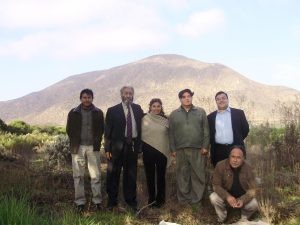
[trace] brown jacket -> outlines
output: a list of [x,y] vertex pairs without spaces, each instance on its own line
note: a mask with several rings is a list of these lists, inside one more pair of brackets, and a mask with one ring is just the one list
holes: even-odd
[[[70,145],[71,151],[73,154],[77,154],[80,145],[81,129],[82,124],[81,105],[79,105],[79,106],[71,110],[68,115],[66,130],[70,140]],[[93,105],[92,108],[92,115],[93,143],[93,147],[94,151],[100,151],[101,143],[104,130],[104,119],[103,112],[98,108]]]
[[[227,192],[231,189],[233,181],[233,173],[230,167],[229,160],[230,159],[226,159],[220,162],[219,162],[215,168],[213,176],[213,188],[216,193],[225,201],[228,196],[231,196],[229,192]],[[254,174],[250,165],[246,162],[244,162],[241,167],[240,173],[239,176],[239,180],[242,187],[245,191],[246,193],[240,197],[241,201],[242,199],[245,205],[246,204],[252,200],[255,196],[256,183]]]

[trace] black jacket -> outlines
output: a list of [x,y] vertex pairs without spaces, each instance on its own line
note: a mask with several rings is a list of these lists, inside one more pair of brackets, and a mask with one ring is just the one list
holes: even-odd
[[[81,134],[82,119],[81,110],[81,105],[77,106],[79,107],[74,108],[69,112],[68,117],[66,129],[66,131],[69,137],[70,141],[71,152],[75,154],[77,154],[79,149]],[[102,138],[104,131],[104,119],[103,112],[98,108],[93,105],[92,106],[92,115],[93,143],[93,147],[94,151],[100,151],[101,144]]]
[[[231,109],[231,116],[233,135],[233,145],[244,145],[244,140],[247,136],[249,132],[249,125],[246,118],[243,110],[233,108],[229,108]],[[210,130],[211,157],[211,161],[214,165],[215,159],[214,160],[215,132],[216,134],[215,124],[217,112],[216,110],[208,115],[208,119]]]
[[[121,103],[107,109],[106,118],[105,135],[104,133],[105,141],[105,152],[110,152],[113,154],[120,152],[123,148],[123,144],[125,139],[125,135],[126,121],[125,114],[123,108],[122,103]],[[134,152],[140,152],[141,136],[141,120],[143,116],[143,111],[139,105],[132,103],[131,105],[136,123],[137,127],[137,132],[138,136],[134,141]]]

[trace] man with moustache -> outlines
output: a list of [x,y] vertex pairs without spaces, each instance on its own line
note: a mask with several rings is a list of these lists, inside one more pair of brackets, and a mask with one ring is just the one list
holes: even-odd
[[245,160],[245,151],[244,146],[235,145],[230,148],[229,158],[219,162],[215,168],[213,176],[213,188],[214,192],[210,196],[210,200],[214,207],[218,217],[218,222],[222,223],[226,220],[227,214],[226,207],[236,208],[241,209],[241,220],[248,220],[254,212],[258,210],[258,204],[255,198],[255,192],[256,184],[255,177],[253,173],[252,169],[249,164]]
[[108,210],[113,210],[118,204],[118,194],[120,174],[123,167],[123,192],[125,201],[131,209],[135,211],[137,210],[136,190],[137,164],[137,158],[140,151],[141,137],[141,120],[143,116],[143,111],[140,105],[133,104],[134,88],[130,86],[123,86],[120,91],[122,102],[108,109],[106,116],[105,139],[105,153],[108,161],[107,170],[107,183],[108,205]]
[[91,187],[93,195],[92,201],[95,205],[95,209],[97,210],[101,209],[101,202],[102,202],[100,177],[101,173],[100,162],[100,149],[102,137],[104,130],[104,121],[103,112],[92,104],[93,100],[93,91],[90,89],[83,89],[80,94],[80,98],[81,104],[69,112],[67,122],[66,131],[69,137],[72,156],[72,165],[74,182],[75,192],[75,203],[79,212],[83,212],[86,201],[84,187],[84,176],[86,163],[88,168],[91,179]]
[[181,103],[180,107],[172,112],[169,119],[169,128],[170,148],[172,156],[176,158],[177,197],[180,203],[186,203],[193,204],[198,203],[201,201],[205,187],[205,160],[208,153],[209,139],[209,128],[206,113],[202,108],[194,106],[192,103],[193,92],[189,89],[181,90],[178,95]]
[[229,107],[229,102],[227,93],[220,91],[215,94],[215,99],[218,109],[208,115],[208,119],[210,130],[210,142],[211,146],[210,150],[211,156],[211,163],[213,164],[214,168],[218,162],[225,159],[229,157],[229,149],[234,145],[244,145],[244,140],[247,136],[249,132],[249,125],[246,118],[243,110],[233,108]]

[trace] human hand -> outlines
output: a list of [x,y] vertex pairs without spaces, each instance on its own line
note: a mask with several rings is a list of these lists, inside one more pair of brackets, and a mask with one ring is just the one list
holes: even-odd
[[176,152],[171,152],[171,156],[175,158],[176,158]]
[[244,204],[243,205],[243,200],[239,199],[237,199],[237,204],[236,202],[235,208],[242,208]]
[[206,156],[208,154],[208,150],[205,148],[201,148],[200,150],[200,154]]
[[228,196],[226,199],[226,200],[228,203],[232,208],[236,208],[237,202],[236,198],[232,196]]
[[113,157],[112,156],[111,152],[105,152],[106,158],[108,160],[109,160]]

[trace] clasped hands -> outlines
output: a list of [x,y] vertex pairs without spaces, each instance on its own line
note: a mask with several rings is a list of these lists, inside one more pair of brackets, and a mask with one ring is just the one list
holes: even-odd
[[233,208],[242,208],[244,204],[243,205],[243,200],[236,198],[232,196],[228,196],[226,199],[229,205]]

